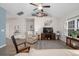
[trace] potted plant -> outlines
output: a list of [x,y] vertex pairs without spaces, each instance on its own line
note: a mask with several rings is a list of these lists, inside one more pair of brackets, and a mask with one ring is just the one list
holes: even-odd
[[73,31],[72,33],[71,31],[71,35],[73,38],[77,37],[77,31]]

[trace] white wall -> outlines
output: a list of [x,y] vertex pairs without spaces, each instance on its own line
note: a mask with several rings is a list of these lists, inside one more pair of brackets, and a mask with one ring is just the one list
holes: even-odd
[[67,31],[66,28],[66,19],[60,19],[60,21],[58,23],[59,27],[58,25],[58,28],[60,32],[61,37],[59,38],[63,41],[66,42],[65,37]]
[[[27,17],[23,18],[24,17],[20,18],[15,17],[17,18],[9,18],[7,19],[6,28],[6,37],[10,38],[13,33],[14,33],[15,27],[17,25],[21,26],[20,27],[20,32],[26,32],[26,22],[27,18],[31,18],[32,17]],[[58,23],[56,18],[52,17],[33,17],[35,20],[34,24],[35,30],[36,33],[38,31],[40,34],[42,32],[44,25],[44,23],[49,22],[47,21],[52,20],[52,22],[49,26],[53,28],[55,33],[57,30],[57,28],[58,24],[57,26]]]
[[[57,30],[57,19],[53,17],[39,17],[41,18],[37,17],[35,19],[35,31],[40,33],[43,31],[43,27],[52,27],[54,32],[58,31]],[[44,25],[45,23],[49,23],[51,24],[47,26]],[[51,21],[52,22],[50,22],[50,21]],[[40,31],[41,32],[39,32],[39,31]]]
[[46,17],[35,17],[35,31],[38,32],[40,31],[41,33],[44,26],[44,23],[48,20],[50,20],[50,18]]
[[20,32],[24,32],[23,33],[26,31],[26,27],[25,20],[22,18],[15,18],[11,19],[13,18],[9,18],[7,19],[6,28],[6,37],[9,38],[10,38],[13,33],[14,33],[15,27],[17,25],[21,26],[18,28],[20,28]]
[[6,19],[6,36],[8,39],[9,35],[9,23]]

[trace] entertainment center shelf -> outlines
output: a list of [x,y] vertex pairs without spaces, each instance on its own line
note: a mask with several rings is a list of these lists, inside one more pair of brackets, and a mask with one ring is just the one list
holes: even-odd
[[51,40],[53,40],[51,39],[55,40],[55,33],[53,33],[53,28],[51,27],[44,27],[43,29],[43,33],[41,33],[41,40],[48,40],[46,39]]

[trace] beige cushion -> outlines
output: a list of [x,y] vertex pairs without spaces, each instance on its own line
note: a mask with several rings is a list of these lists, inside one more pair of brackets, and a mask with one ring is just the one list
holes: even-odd
[[33,37],[28,37],[26,41],[30,43],[34,43],[38,40],[36,36],[31,36]]
[[21,39],[26,39],[26,37],[25,33],[20,33],[16,35],[14,35],[17,40],[18,38]]
[[33,32],[32,31],[28,31],[27,33],[27,37],[26,41],[33,44],[33,43],[37,42],[38,38],[38,36],[37,35],[33,35]]

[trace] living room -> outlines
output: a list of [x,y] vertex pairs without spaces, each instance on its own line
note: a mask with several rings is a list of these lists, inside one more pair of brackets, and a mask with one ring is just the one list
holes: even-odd
[[[70,27],[68,27],[68,23],[69,21],[76,20],[73,22],[75,22],[74,26],[74,30],[77,30],[77,26],[76,26],[78,22],[77,23],[77,19],[79,19],[79,4],[77,3],[1,3],[0,6],[1,7],[0,10],[4,11],[3,12],[2,14],[5,15],[6,12],[6,29],[5,27],[6,31],[6,39],[1,41],[0,50],[0,52],[5,50],[5,47],[7,52],[2,53],[1,55],[7,55],[5,54],[12,55],[21,55],[23,54],[16,53],[16,47],[15,49],[14,44],[11,37],[13,36],[11,35],[16,35],[14,36],[18,39],[17,40],[21,39],[20,43],[21,42],[23,42],[26,37],[27,40],[25,41],[29,44],[26,45],[31,47],[30,48],[31,52],[32,50],[34,51],[34,49],[38,52],[40,52],[40,49],[43,49],[45,53],[46,51],[44,50],[48,49],[47,51],[53,52],[57,54],[48,53],[50,54],[49,55],[53,54],[51,55],[67,55],[67,54],[64,54],[68,52],[64,50],[67,49],[69,49],[69,51],[73,50],[74,52],[76,49],[69,47],[69,45],[66,45],[67,41],[66,40],[66,36],[70,36],[70,32],[67,31],[73,31],[73,29],[71,30],[67,29]],[[44,8],[40,10],[39,6],[36,5],[46,6],[47,7],[42,7]],[[71,54],[68,54],[69,55],[77,55],[73,53],[69,53]],[[71,25],[69,25],[71,28],[69,29],[73,28],[73,24]],[[35,54],[30,54],[33,55],[40,55],[34,52],[34,53]],[[4,29],[1,29],[2,32],[4,32]],[[61,53],[61,51],[65,51],[63,52],[65,53]],[[59,52],[58,53],[56,52],[53,51],[57,51]],[[22,55],[26,55],[24,51],[24,54]],[[41,55],[43,55],[45,55],[43,54],[41,52]],[[60,52],[59,51],[57,50],[60,50]],[[45,54],[46,55],[48,55],[48,54]],[[78,48],[79,48],[78,46],[77,50]],[[37,13],[38,12],[40,13]],[[75,46],[75,43],[74,44]],[[5,13],[4,12],[5,11]]]

